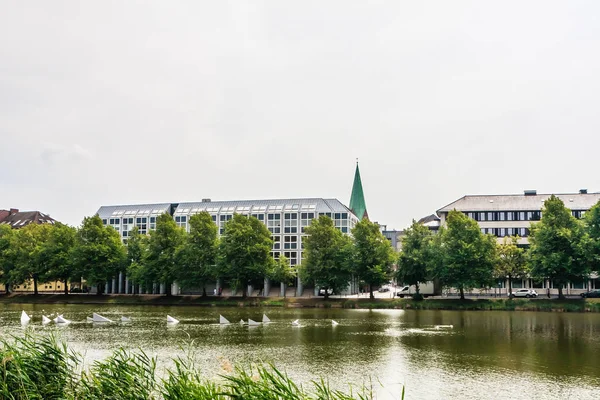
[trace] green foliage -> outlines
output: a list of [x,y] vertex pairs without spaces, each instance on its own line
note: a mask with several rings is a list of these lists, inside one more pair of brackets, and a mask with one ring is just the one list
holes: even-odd
[[588,261],[590,269],[596,273],[600,273],[600,201],[586,213],[584,221],[583,220],[586,236],[586,245],[584,248],[585,256]]
[[244,295],[246,297],[246,285],[257,283],[268,275],[272,268],[273,260],[270,254],[272,247],[271,234],[264,224],[254,217],[243,215],[235,214],[231,220],[226,223],[224,234],[220,241],[218,252],[218,263],[220,276],[226,278],[235,287],[242,286]]
[[144,279],[144,271],[142,261],[147,250],[148,236],[139,234],[139,228],[135,227],[129,232],[127,244],[127,260],[128,264],[127,269],[127,273],[131,280],[136,284],[149,285],[153,283],[151,281],[147,282]]
[[183,287],[204,287],[207,282],[215,280],[217,276],[216,262],[218,246],[218,229],[211,216],[208,212],[204,211],[200,213],[192,216],[189,220],[190,231],[186,236],[182,245],[177,249],[176,258],[177,261],[175,274],[177,282]]
[[115,276],[121,268],[125,266],[126,251],[122,243],[118,232],[109,226],[104,226],[99,216],[95,215],[96,216],[84,218],[82,225],[78,230],[73,251],[73,259],[74,273],[85,278],[89,284],[97,286],[99,295],[101,293],[105,282]]
[[477,223],[469,218],[461,212],[452,209],[447,216],[447,227],[440,230],[439,237],[434,241],[436,253],[435,257],[436,263],[433,271],[434,277],[438,277],[444,286],[456,287],[460,291],[461,299],[464,299],[464,291],[476,287],[488,286],[493,278],[493,271],[496,260],[496,240],[494,236],[482,234]]
[[69,352],[64,344],[59,344],[54,336],[31,336],[28,332],[25,336],[11,340],[3,339],[0,343],[0,358],[2,362],[0,366],[0,398],[10,400],[42,400],[61,399],[65,398],[64,394],[70,389],[74,375],[73,370],[78,366],[78,359],[74,354]]
[[545,201],[541,220],[538,224],[532,225],[530,239],[531,245],[529,255],[532,276],[536,278],[550,278],[559,286],[559,299],[564,297],[562,287],[568,282],[582,279],[590,273],[590,265],[586,258],[586,237],[582,224],[571,213],[560,199],[553,195]]
[[525,250],[517,245],[518,241],[518,237],[514,236],[512,237],[505,237],[502,244],[498,245],[498,256],[496,265],[495,274],[497,277],[509,279],[509,285],[508,289],[509,293],[512,293],[512,278],[525,278],[529,272],[528,263],[527,265]]
[[12,239],[13,231],[11,227],[3,223],[0,227],[0,282],[5,284],[7,292],[9,291],[10,281],[11,272],[14,266],[14,260],[11,254],[10,250],[10,246]]
[[78,399],[105,400],[118,400],[122,399],[139,400],[152,399],[156,384],[155,374],[156,366],[156,360],[147,356],[144,352],[131,353],[119,348],[106,360],[95,362],[89,371],[83,373],[76,389],[74,398]]
[[171,285],[175,279],[176,259],[175,255],[178,248],[183,243],[185,232],[182,228],[179,228],[172,217],[167,212],[157,217],[155,230],[151,231],[147,243],[146,250],[143,254],[141,277],[144,282],[159,282],[165,284],[167,295],[170,295]]
[[9,253],[12,258],[14,268],[12,269],[10,279],[13,284],[20,284],[33,279],[34,287],[34,294],[38,294],[37,284],[46,269],[45,260],[40,258],[40,254],[41,250],[48,238],[52,226],[45,224],[41,225],[35,224],[30,224],[20,229],[16,230],[12,236]]
[[288,285],[293,282],[293,281],[296,276],[296,271],[290,264],[288,260],[285,256],[280,256],[280,258],[274,262],[274,266],[271,272],[270,277],[272,280],[283,283],[286,285]]
[[373,287],[389,282],[391,278],[392,266],[396,257],[394,250],[389,241],[382,235],[378,224],[371,222],[368,218],[364,218],[358,222],[352,230],[354,245],[352,261],[353,270],[358,277],[369,285],[371,298],[374,298],[373,293]]
[[328,289],[333,289],[334,293],[347,286],[351,278],[352,272],[352,256],[354,251],[352,242],[349,237],[344,235],[335,227],[332,219],[323,215],[314,220],[310,226],[305,229],[308,235],[305,239],[305,259],[301,269],[303,278],[309,281],[313,281],[315,285],[325,290],[325,298],[328,299]]
[[68,295],[68,287],[67,283],[69,279],[74,278],[73,251],[77,232],[75,228],[59,223],[54,225],[46,225],[49,231],[46,240],[41,244],[38,256],[38,262],[45,268],[42,272],[42,280],[49,281],[59,280],[64,282],[64,292]]
[[410,285],[415,285],[417,295],[419,295],[419,284],[424,283],[430,280],[432,275],[431,271],[434,264],[434,257],[433,234],[427,227],[413,220],[412,225],[405,231],[405,235],[402,239],[402,251],[399,256],[397,273],[396,277],[397,281]]

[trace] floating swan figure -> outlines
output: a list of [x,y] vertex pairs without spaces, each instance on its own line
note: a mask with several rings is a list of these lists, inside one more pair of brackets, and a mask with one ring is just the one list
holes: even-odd
[[129,317],[122,316],[121,318],[121,322],[131,322],[131,318]]
[[293,326],[299,326],[299,320],[297,319],[298,320],[294,320],[292,323]]
[[244,320],[240,320],[240,325],[244,325],[245,324]]
[[435,329],[453,329],[453,325],[435,325]]
[[337,326],[339,323],[337,321],[333,320],[331,320],[332,324],[332,326]]
[[69,324],[71,321],[64,318],[62,314],[60,315],[58,315],[54,320],[56,324],[65,325]]
[[42,316],[42,325],[46,325],[51,322],[51,319],[45,316]]
[[220,315],[219,319],[219,323],[222,324],[230,324],[230,321],[226,319],[226,318],[221,315]]
[[170,324],[175,324],[179,323],[179,320],[176,319],[168,315],[167,316],[167,323]]
[[89,322],[94,322],[93,318],[91,317],[86,317],[86,321]]
[[264,323],[268,323],[272,321],[265,315],[267,314],[263,314],[262,322]]
[[255,321],[251,319],[248,319],[248,325],[251,326],[256,326],[260,325],[260,323]]
[[29,323],[31,318],[29,317],[27,313],[23,310],[21,316],[20,320],[21,324],[21,325],[25,325]]

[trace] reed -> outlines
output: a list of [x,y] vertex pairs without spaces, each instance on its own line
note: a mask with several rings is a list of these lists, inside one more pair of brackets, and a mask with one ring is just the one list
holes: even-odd
[[327,380],[323,379],[309,383],[306,388],[295,383],[289,376],[272,365],[260,365],[247,368],[238,368],[231,374],[223,375],[216,381],[203,378],[190,357],[173,359],[173,366],[165,371],[161,378],[157,378],[156,359],[148,356],[142,351],[131,352],[120,348],[105,360],[94,362],[89,369],[81,370],[81,356],[71,351],[54,336],[33,335],[29,332],[20,338],[0,340],[0,398],[10,400],[43,400],[47,399],[84,400],[97,399],[118,400],[174,400],[185,399],[208,400],[371,400],[375,398],[372,387],[361,386],[355,392],[351,386],[349,393],[331,389]]

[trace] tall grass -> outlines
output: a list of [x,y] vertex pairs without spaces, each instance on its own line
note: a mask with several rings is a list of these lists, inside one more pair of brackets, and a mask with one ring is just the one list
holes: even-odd
[[0,398],[10,400],[43,400],[47,399],[84,400],[118,400],[178,400],[183,399],[208,400],[371,400],[375,398],[371,387],[360,387],[354,394],[352,388],[349,393],[332,389],[324,378],[311,382],[306,388],[295,383],[289,376],[272,365],[261,365],[247,368],[237,368],[232,374],[224,375],[217,381],[204,379],[190,357],[173,359],[173,366],[164,372],[161,378],[157,378],[156,359],[148,356],[143,351],[131,352],[119,348],[107,359],[93,363],[89,369],[81,370],[81,358],[53,336],[40,336],[27,333],[24,337],[0,340]]

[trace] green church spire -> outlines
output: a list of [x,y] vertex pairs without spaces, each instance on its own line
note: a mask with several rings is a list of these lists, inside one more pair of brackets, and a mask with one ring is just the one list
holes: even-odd
[[356,167],[349,207],[353,213],[357,216],[359,220],[366,218],[368,219],[368,215],[366,207],[360,174],[358,163],[358,159],[357,162]]

